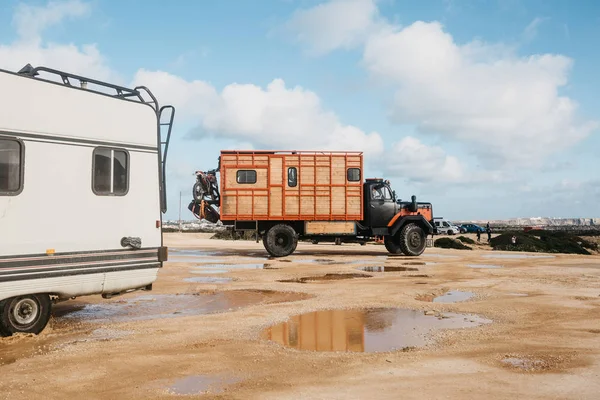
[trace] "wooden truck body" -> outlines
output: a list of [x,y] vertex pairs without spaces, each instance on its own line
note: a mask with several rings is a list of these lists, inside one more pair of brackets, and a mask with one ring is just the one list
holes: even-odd
[[[220,161],[221,187],[220,219],[223,223],[251,221],[289,221],[302,222],[304,233],[324,234],[326,233],[356,235],[354,221],[363,220],[363,188],[362,179],[363,157],[361,152],[236,152],[222,151]],[[248,223],[238,223],[238,225],[249,227]]]
[[[218,169],[207,172],[197,171],[197,182],[194,188],[194,199],[188,208],[199,218],[205,218],[214,222],[220,219],[224,225],[232,226],[234,231],[255,231],[257,236],[262,236],[265,247],[272,256],[283,256],[291,254],[295,249],[299,238],[310,239],[314,241],[357,242],[364,243],[382,236],[389,252],[411,255],[420,255],[426,246],[426,235],[434,233],[432,207],[430,203],[416,203],[414,196],[411,202],[398,201],[388,182],[381,179],[363,179],[363,152],[287,151],[229,151],[221,151]],[[216,180],[216,172],[220,172],[220,185]],[[212,205],[219,205],[219,212],[215,211]]]

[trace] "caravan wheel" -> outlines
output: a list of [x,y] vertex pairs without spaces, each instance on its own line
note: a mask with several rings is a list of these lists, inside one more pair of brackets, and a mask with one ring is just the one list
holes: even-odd
[[10,336],[15,333],[28,333],[39,334],[46,326],[50,318],[51,304],[49,296],[45,295],[35,294],[15,297],[4,300],[0,303],[0,333],[4,336]]

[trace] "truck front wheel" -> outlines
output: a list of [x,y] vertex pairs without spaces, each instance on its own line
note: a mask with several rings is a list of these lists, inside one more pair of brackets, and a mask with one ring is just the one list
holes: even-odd
[[418,256],[422,254],[426,247],[426,237],[425,233],[421,227],[413,223],[406,224],[401,230],[399,237],[400,246],[404,254],[408,256]]
[[26,333],[39,334],[46,326],[50,318],[51,304],[49,295],[35,294],[33,295],[18,296],[0,301],[0,332],[1,336],[11,336],[16,333]]
[[399,237],[397,234],[396,236],[386,235],[384,238],[384,244],[389,253],[394,254],[401,254],[403,253],[399,240],[398,241]]
[[298,239],[295,231],[291,226],[284,224],[280,224],[272,227],[263,237],[263,244],[268,253],[272,256],[277,257],[284,257],[293,253],[297,247]]

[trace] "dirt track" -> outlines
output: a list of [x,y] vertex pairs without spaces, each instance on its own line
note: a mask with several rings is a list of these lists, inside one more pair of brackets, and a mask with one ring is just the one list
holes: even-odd
[[[245,399],[516,399],[599,399],[600,384],[600,256],[555,255],[551,258],[486,258],[498,252],[429,249],[418,259],[388,257],[383,246],[299,244],[298,253],[286,259],[270,260],[260,243],[210,240],[194,234],[166,234],[171,260],[161,272],[152,292],[139,292],[108,300],[94,295],[59,304],[47,329],[39,336],[0,339],[0,398],[14,399],[117,398],[137,399],[174,398],[168,388],[188,386],[177,381],[190,377],[190,383],[202,381],[198,376],[224,375],[222,393],[195,395],[202,398]],[[264,329],[293,315],[322,309],[395,307],[426,311],[475,314],[494,321],[477,327],[436,331],[426,347],[379,353],[297,351],[262,339]],[[468,301],[446,304],[427,301],[448,290],[462,290],[476,294]],[[357,270],[361,265],[393,266],[426,261],[436,264],[408,266],[415,270],[377,273]],[[178,255],[173,248],[200,249],[209,253],[196,260]],[[223,273],[202,274],[192,268],[202,264],[225,264]],[[183,279],[209,276],[234,280],[220,283],[192,283]],[[201,306],[211,312],[230,306],[234,310],[204,315],[194,315],[203,299],[213,299]],[[239,269],[234,264],[268,264],[262,269]],[[494,264],[503,268],[470,268],[466,264]],[[347,274],[344,280],[325,274]],[[146,319],[129,319],[127,312]],[[354,277],[348,274],[364,274],[372,277]],[[204,292],[217,290],[216,296]]]

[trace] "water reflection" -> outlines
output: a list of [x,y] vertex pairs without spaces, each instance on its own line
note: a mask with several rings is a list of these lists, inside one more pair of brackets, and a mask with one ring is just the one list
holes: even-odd
[[300,350],[318,351],[327,352],[333,351],[352,352],[375,352],[396,350],[408,347],[415,347],[427,344],[427,335],[432,329],[461,328],[473,327],[492,322],[477,316],[447,313],[443,316],[425,315],[423,311],[403,309],[379,308],[380,309],[336,310],[327,310],[308,313],[291,317],[288,321],[268,328],[262,334],[263,339],[274,341],[282,345]]

